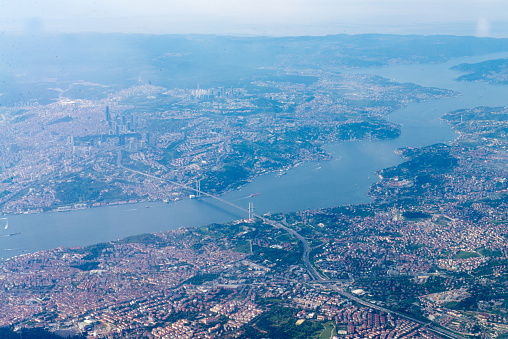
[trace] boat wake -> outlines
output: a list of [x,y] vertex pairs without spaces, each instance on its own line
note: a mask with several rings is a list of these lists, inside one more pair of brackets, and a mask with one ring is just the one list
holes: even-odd
[[260,194],[261,193],[256,193],[249,195],[232,201],[236,201],[248,199],[256,196]]
[[0,218],[0,220],[5,220],[5,223],[4,230],[8,229],[8,218]]

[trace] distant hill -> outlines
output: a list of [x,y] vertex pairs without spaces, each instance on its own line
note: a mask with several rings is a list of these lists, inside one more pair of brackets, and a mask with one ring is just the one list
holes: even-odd
[[464,63],[453,67],[451,69],[469,73],[458,77],[457,81],[481,81],[493,84],[504,85],[508,84],[508,61],[507,57],[502,59],[490,60],[473,64]]
[[[169,88],[193,88],[198,84],[212,86],[217,83],[234,82],[240,78],[257,74],[268,75],[276,68],[284,67],[318,69],[325,63],[330,68],[380,66],[396,63],[427,63],[444,62],[450,58],[508,51],[508,39],[501,39],[454,36],[378,35],[374,34],[356,35],[334,35],[319,37],[235,37],[204,35],[149,35],[85,33],[81,34],[47,35],[34,36],[7,34],[0,35],[2,50],[0,57],[0,105],[8,105],[37,98],[42,105],[59,97],[57,89],[68,89],[70,84],[78,82],[94,83],[115,90],[127,88],[135,84],[148,83]],[[96,96],[97,92],[88,90],[83,95]],[[75,92],[81,89],[73,88]]]

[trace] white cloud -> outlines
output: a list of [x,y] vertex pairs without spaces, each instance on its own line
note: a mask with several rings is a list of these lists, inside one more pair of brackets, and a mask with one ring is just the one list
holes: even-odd
[[479,18],[476,29],[476,36],[481,37],[486,37],[490,36],[490,24],[488,20],[484,18]]

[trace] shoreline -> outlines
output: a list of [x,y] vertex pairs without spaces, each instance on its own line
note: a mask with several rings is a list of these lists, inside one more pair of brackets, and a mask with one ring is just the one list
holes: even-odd
[[[84,202],[64,205],[60,205],[55,208],[47,210],[43,207],[39,207],[18,212],[12,213],[7,213],[3,212],[0,216],[10,216],[36,214],[71,212],[88,209],[117,206],[120,205],[132,205],[142,203],[173,203],[179,201],[193,199],[196,197],[187,197],[182,198],[171,198],[151,200],[149,199],[138,199],[115,201],[100,203]],[[397,138],[375,139],[369,138],[363,139],[337,140],[324,143],[319,146],[323,152],[316,154],[322,158],[309,160],[298,160],[292,164],[278,169],[274,169],[256,174],[249,177],[244,184],[227,189],[218,193],[210,193],[212,194],[221,197],[229,193],[242,189],[256,179],[272,173],[283,172],[284,174],[302,165],[324,161],[332,161],[335,157],[325,151],[324,148],[338,144],[352,142],[379,142],[399,139],[400,133]],[[404,106],[398,109],[401,109],[408,106]],[[188,186],[190,184],[180,184]],[[159,180],[166,180],[162,178]]]

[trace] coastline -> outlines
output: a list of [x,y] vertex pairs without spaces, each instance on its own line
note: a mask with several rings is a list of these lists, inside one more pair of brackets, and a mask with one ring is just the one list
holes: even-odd
[[[253,193],[262,192],[253,199],[257,212],[268,213],[288,212],[361,203],[371,200],[367,194],[370,186],[380,179],[375,172],[396,165],[403,160],[392,151],[401,147],[417,147],[431,143],[453,141],[457,136],[448,123],[444,125],[439,117],[450,109],[486,104],[493,105],[503,99],[494,91],[478,100],[477,96],[464,95],[448,99],[433,100],[419,103],[412,103],[391,113],[389,117],[390,122],[402,125],[402,135],[396,139],[380,141],[362,141],[331,143],[322,146],[331,157],[328,162],[323,161],[321,172],[316,172],[316,162],[295,162],[290,169],[285,168],[286,175],[278,176],[278,170],[268,171],[250,179],[240,190],[229,190],[221,194],[222,198],[232,201],[243,199]],[[151,208],[145,208],[148,201],[134,203],[108,205],[101,208],[87,208],[83,210],[74,210],[70,213],[55,213],[49,212],[21,215],[6,215],[16,219],[21,228],[26,227],[21,236],[9,239],[20,243],[19,247],[34,251],[62,246],[81,246],[141,233],[154,232],[185,227],[225,222],[245,218],[236,212],[214,204],[206,199],[184,199],[171,203],[165,203],[158,201],[149,201]],[[470,89],[468,94],[477,92],[478,83],[464,84],[454,84],[454,89],[466,87]],[[446,69],[446,65],[427,65],[430,69],[437,70]],[[426,70],[419,65],[414,68],[416,77]],[[122,206],[130,206],[138,210],[127,213]],[[428,128],[438,128],[433,134],[427,134]],[[490,86],[481,86],[481,91],[491,91]],[[17,248],[6,243],[0,245],[4,248]],[[13,230],[17,227],[16,222],[9,223]],[[57,235],[59,239],[47,240],[52,235]],[[425,119],[425,124],[419,123],[420,119]],[[88,223],[83,223],[81,219],[88,219]],[[10,250],[9,256],[17,255]],[[241,206],[247,207],[247,200]],[[434,87],[440,84],[432,83]]]

